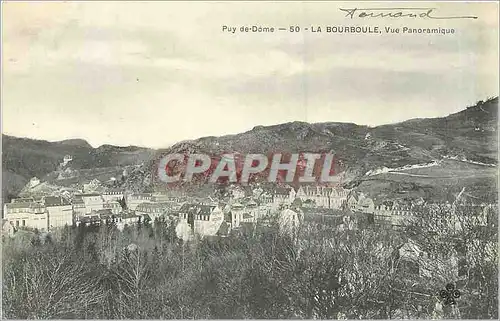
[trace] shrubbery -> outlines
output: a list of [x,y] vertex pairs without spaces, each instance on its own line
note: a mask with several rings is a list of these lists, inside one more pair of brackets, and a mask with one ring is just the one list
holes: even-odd
[[[445,285],[433,279],[424,279],[417,275],[410,275],[397,269],[398,259],[394,254],[395,249],[407,240],[402,234],[389,230],[368,229],[353,231],[340,231],[333,225],[320,225],[316,222],[305,222],[295,238],[278,233],[274,227],[258,227],[254,234],[198,240],[185,244],[176,238],[173,226],[163,222],[156,222],[153,226],[146,224],[136,227],[127,227],[121,232],[111,225],[96,227],[69,227],[53,235],[52,242],[22,247],[5,242],[3,252],[3,318],[90,318],[165,319],[214,318],[218,319],[267,318],[279,319],[294,318],[430,318],[436,315],[437,292]],[[496,293],[491,287],[480,296],[489,300],[460,301],[458,307],[463,318],[496,318]],[[465,294],[473,290],[469,281],[462,290]],[[441,316],[455,316],[450,309],[445,308]],[[488,273],[496,275],[495,264],[490,264]]]

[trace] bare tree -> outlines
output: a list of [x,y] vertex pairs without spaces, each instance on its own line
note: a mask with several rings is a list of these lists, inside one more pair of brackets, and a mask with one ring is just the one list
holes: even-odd
[[3,281],[3,309],[5,317],[28,318],[73,318],[87,315],[88,308],[99,304],[104,294],[98,285],[98,280],[89,276],[87,268],[83,262],[77,263],[69,253],[50,253],[36,252],[26,254],[17,259],[12,261],[10,266],[4,270]]

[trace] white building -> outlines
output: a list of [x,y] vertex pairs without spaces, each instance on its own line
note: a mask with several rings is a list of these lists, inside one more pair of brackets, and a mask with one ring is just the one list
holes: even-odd
[[258,204],[255,200],[251,199],[242,203],[238,202],[228,205],[230,213],[228,223],[230,223],[233,228],[239,227],[243,223],[255,223],[261,218],[271,213],[271,207],[267,206],[269,204]]
[[119,214],[123,210],[122,207],[118,201],[108,201],[104,203],[103,204],[103,209],[108,210],[110,210],[113,215]]
[[63,159],[63,165],[66,166],[71,160],[72,162],[72,156],[70,155],[65,155]]
[[37,229],[41,231],[46,231],[48,228],[48,213],[43,205],[35,202],[15,202],[11,203],[4,204],[4,218],[10,222],[15,228],[26,228]]
[[75,195],[75,203],[80,203],[79,198],[83,203],[85,208],[85,212],[86,214],[90,213],[94,211],[100,210],[104,208],[104,201],[101,195],[97,193],[87,193],[85,194],[81,194]]
[[29,187],[32,188],[40,184],[40,180],[36,177],[32,177],[34,178],[31,178],[29,183]]
[[363,193],[351,193],[348,198],[346,202],[348,208],[353,212],[371,213],[375,213],[376,210],[374,201]]
[[224,214],[221,208],[218,206],[203,205],[205,206],[200,206],[194,217],[194,233],[203,236],[215,236],[219,230],[220,226],[224,220]]
[[233,203],[230,207],[231,226],[234,228],[239,227],[241,222],[243,221],[243,215],[245,214],[245,210],[244,206],[241,203],[237,202]]
[[224,219],[224,213],[221,207],[217,205],[184,204],[179,211],[179,219],[189,225],[195,234],[202,236],[212,236],[216,235]]
[[72,201],[72,208],[74,217],[76,218],[80,216],[85,215],[87,212],[85,204],[81,196],[75,196]]
[[131,210],[135,210],[139,204],[148,202],[152,202],[153,198],[152,194],[148,193],[139,193],[135,194],[127,195],[126,200],[127,208]]
[[124,191],[114,190],[112,191],[108,191],[102,194],[102,199],[103,197],[104,202],[117,201],[119,201],[124,198]]
[[136,215],[142,216],[144,220],[145,219],[148,218],[154,223],[155,219],[159,218],[167,214],[171,209],[171,203],[149,203],[145,202],[147,203],[142,203],[137,206],[135,210]]
[[301,186],[297,191],[295,197],[298,198],[303,202],[308,201],[318,207],[334,209],[340,209],[345,203],[347,199],[349,191],[341,187],[308,186]]
[[129,212],[123,212],[117,216],[117,218],[118,222],[123,224],[126,225],[132,225],[138,223],[140,216],[136,215],[135,212],[131,211],[127,211]]
[[47,196],[42,199],[43,204],[47,210],[48,216],[48,223],[49,229],[54,228],[63,227],[66,225],[71,226],[73,223],[73,210],[72,206],[68,201],[61,197]]

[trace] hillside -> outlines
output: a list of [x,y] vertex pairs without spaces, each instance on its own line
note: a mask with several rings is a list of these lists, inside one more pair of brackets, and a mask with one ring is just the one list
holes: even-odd
[[2,145],[3,149],[2,162],[3,176],[2,174],[3,192],[3,199],[5,200],[8,194],[16,194],[25,183],[32,177],[37,177],[41,178],[57,169],[58,166],[62,161],[65,155],[71,155],[73,159],[70,166],[74,169],[86,169],[119,166],[132,165],[139,164],[149,160],[154,154],[154,150],[135,146],[121,147],[106,145],[94,148],[85,140],[75,139],[53,142],[14,137],[6,135],[2,135]]
[[[497,139],[498,97],[477,104],[447,117],[409,120],[400,123],[371,127],[347,123],[330,122],[318,123],[294,122],[270,126],[257,126],[243,133],[218,137],[211,136],[188,141],[183,141],[163,150],[152,150],[133,146],[123,147],[104,145],[94,149],[86,141],[73,139],[59,142],[50,142],[3,136],[3,148],[4,196],[35,175],[40,177],[53,171],[67,153],[73,156],[72,169],[106,168],[117,166],[138,165],[129,174],[124,186],[133,191],[149,191],[163,187],[155,185],[156,161],[165,153],[205,153],[216,157],[224,153],[261,153],[266,154],[279,152],[290,153],[296,152],[333,153],[343,165],[347,185],[372,194],[380,190],[390,196],[403,195],[415,190],[420,195],[438,195],[440,190],[471,186],[479,193],[496,191]],[[435,162],[441,162],[423,174],[411,174],[410,167]],[[451,179],[461,176],[462,169],[469,173],[458,180]],[[483,166],[489,167],[483,172]]]
[[409,120],[398,124],[379,126],[373,130],[373,136],[382,139],[389,139],[396,138],[401,145],[413,145],[415,150],[438,156],[449,155],[457,155],[487,163],[492,162],[497,162],[497,150],[498,138],[497,134],[498,106],[498,97],[477,104],[457,113],[441,118]]
[[[303,122],[295,122],[269,126],[258,126],[249,131],[240,134],[217,137],[205,137],[194,140],[181,142],[159,152],[157,158],[166,153],[205,153],[215,156],[228,152],[245,154],[252,153],[287,152],[312,152],[316,153],[333,152],[345,166],[349,185],[362,190],[373,190],[374,185],[381,187],[390,181],[391,195],[402,194],[400,186],[414,182],[419,188],[426,189],[428,196],[437,193],[432,186],[436,181],[426,183],[411,176],[407,176],[403,185],[400,178],[370,177],[371,183],[369,188],[364,175],[368,172],[384,167],[395,168],[412,165],[424,164],[447,158],[464,159],[473,162],[497,165],[497,140],[498,98],[493,98],[446,117],[426,119],[414,119],[399,123],[374,127],[361,126],[354,124],[329,122],[311,124]],[[156,162],[150,161],[131,175],[127,185],[135,189],[150,188],[154,180]],[[487,173],[491,179],[478,182],[472,178],[443,186],[475,184],[485,185],[482,189],[496,190],[494,184],[497,168]],[[440,172],[453,165],[449,162],[432,170]],[[456,171],[452,175],[460,176],[460,172]]]

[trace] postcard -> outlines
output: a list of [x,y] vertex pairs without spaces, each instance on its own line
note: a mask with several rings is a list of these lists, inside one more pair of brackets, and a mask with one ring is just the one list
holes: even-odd
[[498,319],[498,106],[499,84],[499,2],[317,1],[60,1],[3,1],[2,6],[2,209],[2,319],[489,319]]

